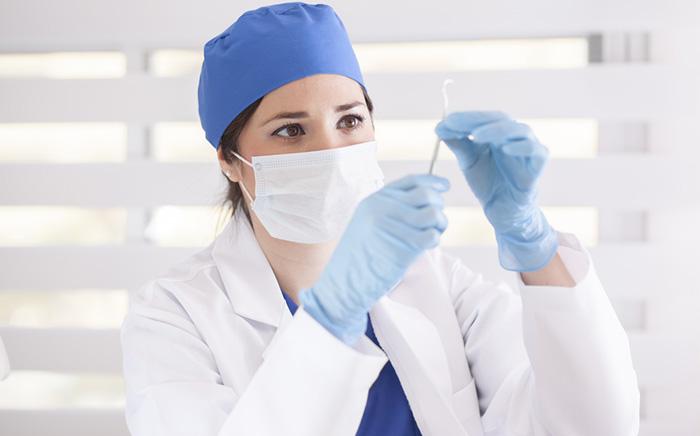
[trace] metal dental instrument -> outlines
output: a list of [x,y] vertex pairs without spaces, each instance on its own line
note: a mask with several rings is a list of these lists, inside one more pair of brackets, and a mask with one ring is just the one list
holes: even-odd
[[[446,79],[443,83],[442,88],[443,104],[443,112],[442,121],[446,118],[448,107],[447,85],[454,82],[454,81],[450,79]],[[434,166],[437,159],[441,139],[438,137],[435,144],[433,155],[431,160],[428,174],[433,174]]]

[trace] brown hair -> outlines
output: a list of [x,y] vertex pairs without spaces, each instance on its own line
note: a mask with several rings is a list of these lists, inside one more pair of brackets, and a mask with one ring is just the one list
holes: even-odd
[[[222,152],[223,158],[227,163],[232,164],[235,157],[231,152],[238,152],[239,146],[238,142],[241,132],[256,110],[264,97],[262,97],[254,102],[241,112],[230,124],[223,133],[219,143],[219,148]],[[223,212],[228,212],[226,219],[230,219],[236,212],[243,198],[243,194],[237,182],[233,182],[224,175],[228,183],[228,189],[225,197],[222,203]],[[374,108],[373,103],[364,87],[361,87],[363,92],[364,99],[371,116]],[[245,206],[243,210],[248,216],[249,212]]]

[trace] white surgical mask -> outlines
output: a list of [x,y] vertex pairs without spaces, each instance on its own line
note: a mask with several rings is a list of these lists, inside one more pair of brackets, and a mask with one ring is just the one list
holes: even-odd
[[376,141],[319,151],[261,156],[252,156],[252,164],[236,153],[232,153],[254,170],[256,184],[254,200],[243,184],[239,182],[242,189],[251,202],[251,208],[270,235],[279,239],[302,243],[318,243],[340,238],[360,201],[383,186],[383,174],[376,159]]

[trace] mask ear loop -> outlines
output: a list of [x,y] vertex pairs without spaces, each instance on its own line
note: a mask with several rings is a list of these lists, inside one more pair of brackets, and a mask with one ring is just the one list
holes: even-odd
[[[254,200],[249,192],[245,187],[241,180],[239,180],[238,183],[242,190],[248,198],[251,204],[251,206]],[[244,158],[237,153],[232,151],[230,152],[241,161],[250,167],[254,169],[254,166]]]

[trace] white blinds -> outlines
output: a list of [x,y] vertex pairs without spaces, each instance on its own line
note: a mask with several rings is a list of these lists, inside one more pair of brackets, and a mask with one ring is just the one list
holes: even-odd
[[[92,4],[76,0],[24,2],[14,0],[0,3],[0,328],[14,371],[0,386],[0,433],[16,435],[126,435],[118,331],[127,293],[192,252],[212,234],[222,187],[213,151],[197,134],[196,90],[198,49],[242,12],[263,4],[255,1],[158,2],[154,0]],[[629,334],[643,395],[643,436],[700,434],[696,394],[700,388],[700,290],[695,278],[700,267],[700,176],[696,168],[700,156],[696,121],[700,115],[700,4],[696,1],[569,0],[556,2],[504,0],[478,3],[443,0],[424,2],[358,0],[354,2],[332,2],[356,43],[446,41],[577,39],[588,46],[585,62],[575,67],[493,66],[456,71],[425,68],[420,71],[373,70],[364,77],[376,106],[377,129],[395,132],[412,128],[429,138],[422,158],[419,146],[390,145],[381,157],[388,180],[410,172],[426,172],[433,138],[425,129],[441,115],[440,85],[446,76],[456,80],[450,91],[450,110],[499,109],[540,126],[562,153],[553,155],[542,184],[540,202],[554,215],[560,212],[560,229],[591,233],[587,240],[599,273]],[[27,70],[5,64],[2,55],[87,52],[105,68],[95,68],[97,79],[82,75],[90,66],[61,69],[64,78]],[[446,248],[492,278],[513,282],[513,277],[498,268],[493,241],[476,230],[455,236]],[[477,206],[455,164],[444,150],[436,172],[451,179],[454,187],[446,197],[455,217],[469,218]],[[566,135],[552,133],[556,126],[573,121],[585,125],[571,141],[591,144],[588,152],[568,154]],[[164,49],[183,50],[185,57],[166,74],[154,53]],[[191,239],[175,240],[164,224],[197,229]],[[186,136],[182,151],[168,155],[168,142]],[[579,222],[569,218],[570,207],[589,217]],[[101,324],[90,320],[86,314],[100,313]],[[477,217],[468,228],[480,229]],[[103,65],[116,59],[113,70]]]

